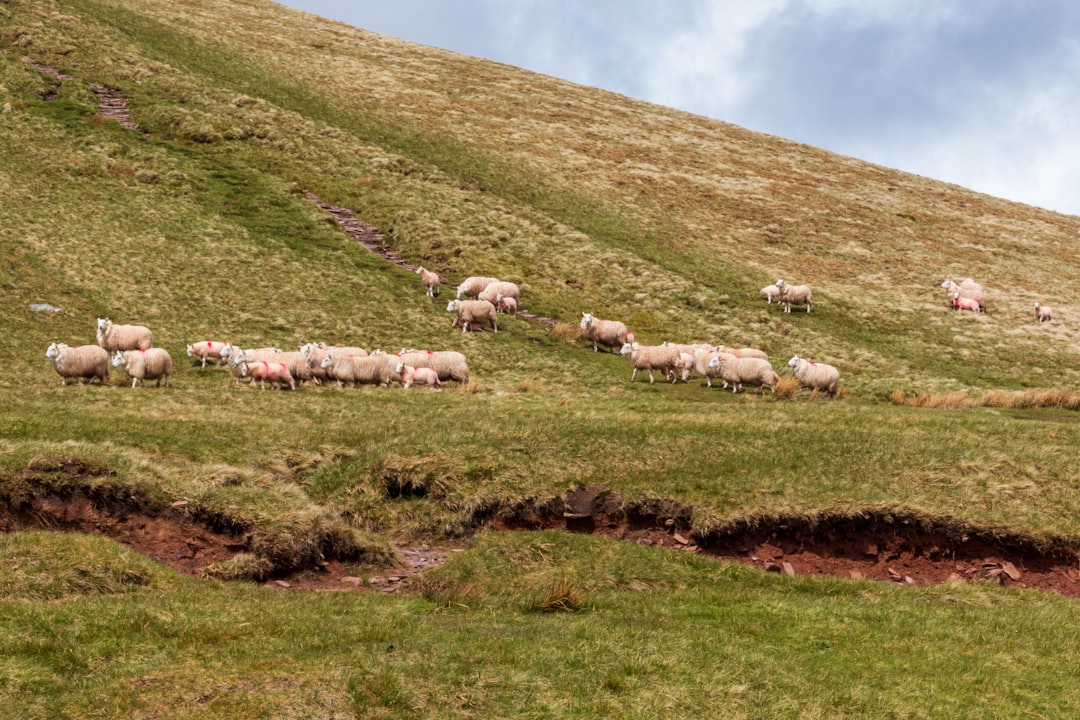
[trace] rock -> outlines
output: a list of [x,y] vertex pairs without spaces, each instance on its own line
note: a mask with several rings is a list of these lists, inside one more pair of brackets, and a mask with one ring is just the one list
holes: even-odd
[[678,544],[686,545],[690,544],[690,541],[682,535],[678,533],[673,534],[673,538]]
[[343,583],[351,585],[354,587],[360,587],[363,583],[362,578],[354,576],[344,576],[339,579]]
[[1018,581],[1021,579],[1022,575],[1018,569],[1010,562],[1006,561],[1002,563],[1002,569],[1009,578],[1014,581]]
[[789,562],[784,561],[782,564],[783,571],[786,575],[794,577],[796,573],[793,565]]

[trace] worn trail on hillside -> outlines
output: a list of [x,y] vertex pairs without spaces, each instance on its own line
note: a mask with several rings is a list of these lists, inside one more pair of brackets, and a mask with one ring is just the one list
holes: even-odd
[[[856,517],[819,518],[810,524],[799,518],[782,518],[708,537],[696,537],[689,529],[690,508],[672,509],[672,502],[657,502],[664,510],[639,509],[628,514],[612,494],[601,488],[586,488],[520,508],[507,518],[477,518],[473,530],[489,527],[502,530],[553,529],[588,533],[750,564],[763,570],[791,575],[824,575],[878,580],[908,585],[924,585],[960,580],[1039,589],[1080,598],[1080,548],[1064,542],[1042,549],[1024,539],[944,522],[928,528],[920,519],[899,517],[894,513],[863,513]],[[185,505],[154,509],[136,499],[103,501],[80,492],[52,493],[42,491],[22,510],[0,505],[0,532],[44,529],[103,534],[184,574],[198,576],[208,566],[249,550],[244,533],[191,513]],[[397,591],[462,547],[441,547],[415,543],[396,544],[397,565],[362,577],[350,575],[342,561],[333,558],[299,573],[270,580],[277,587],[332,589],[370,588],[385,592]],[[416,267],[387,245],[382,232],[347,209],[327,203],[309,191],[306,199],[335,218],[342,229],[369,250],[397,266],[414,272]],[[132,131],[140,128],[131,118],[129,103],[117,89],[90,82],[100,113]],[[68,83],[72,77],[25,56],[24,60],[41,72]],[[519,309],[518,316],[553,325],[557,320]],[[69,473],[76,477],[80,471],[75,463]]]

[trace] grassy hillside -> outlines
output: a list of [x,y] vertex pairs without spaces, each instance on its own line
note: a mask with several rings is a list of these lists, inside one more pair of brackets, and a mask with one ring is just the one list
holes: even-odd
[[[568,492],[603,486],[612,517],[672,527],[704,545],[737,527],[765,528],[778,543],[800,540],[793,529],[840,516],[896,529],[923,521],[954,529],[958,554],[968,536],[1012,538],[998,550],[1058,547],[1073,568],[1080,527],[1076,464],[1080,334],[1071,303],[1080,279],[1080,220],[996,199],[693,115],[321,20],[266,1],[10,0],[0,4],[0,363],[0,539],[0,715],[8,717],[493,717],[699,716],[723,706],[731,717],[1072,716],[1075,601],[981,582],[917,588],[766,573],[681,551],[559,533],[494,533],[485,528],[561,522]],[[304,386],[294,392],[259,391],[188,363],[184,345],[203,338],[292,349],[305,342],[461,350],[468,357],[472,381],[431,392]],[[572,332],[584,311],[626,321],[642,343],[705,341],[764,348],[779,372],[795,353],[841,368],[841,397],[733,395],[702,383],[631,383],[628,360],[592,349]],[[178,364],[170,389],[132,388],[118,369],[108,385],[61,384],[44,353],[50,342],[93,343],[95,317],[148,325]],[[401,592],[297,593],[207,578],[294,579],[327,566],[361,579],[384,572],[399,542],[453,544],[463,551]],[[198,565],[201,577],[184,577],[104,538],[28,531],[41,526],[111,533],[165,519],[226,536],[226,555]],[[452,330],[445,306],[457,281],[478,273],[519,282],[525,309],[561,323],[502,317],[499,333]],[[347,209],[383,232],[387,250],[447,277],[441,298],[427,299],[416,275],[360,245],[308,195]],[[975,277],[990,291],[988,315],[956,315],[944,305],[941,280]],[[785,314],[757,296],[775,278],[814,285],[814,312]],[[126,129],[105,114],[92,83],[124,99],[137,129]],[[1034,323],[1033,302],[1055,306],[1052,325]]]

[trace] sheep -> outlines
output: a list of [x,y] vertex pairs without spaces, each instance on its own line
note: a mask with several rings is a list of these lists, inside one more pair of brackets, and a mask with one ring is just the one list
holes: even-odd
[[497,313],[495,307],[491,302],[484,300],[454,300],[449,303],[446,311],[456,313],[456,318],[462,325],[462,332],[466,332],[472,323],[479,322],[482,328],[487,322],[491,324],[495,332],[498,332],[497,323]]
[[780,288],[775,284],[771,284],[759,290],[759,295],[767,300],[769,304],[772,304],[773,298],[777,298],[779,302]]
[[791,305],[805,305],[808,313],[812,310],[812,293],[811,288],[807,285],[796,285],[794,286],[786,284],[784,280],[778,279],[775,284],[779,290],[779,301],[784,307],[785,313],[791,313]]
[[168,352],[161,348],[151,348],[143,350],[130,350],[117,352],[113,357],[112,362],[113,367],[121,367],[132,380],[131,388],[135,388],[137,384],[145,386],[145,380],[156,380],[156,387],[160,387],[163,377],[165,381],[165,387],[169,387],[173,368],[173,362]]
[[[710,363],[713,358],[725,351],[719,348],[715,349],[703,346],[694,351],[694,364],[696,373],[706,378],[707,386],[711,388],[712,384],[711,380],[715,377],[720,377],[719,366],[713,368]],[[723,380],[723,387],[726,388],[728,383]],[[733,359],[736,357],[725,352]]]
[[982,307],[977,299],[966,297],[961,297],[959,293],[953,293],[953,308],[958,311],[968,310],[977,313],[982,312]]
[[507,314],[516,316],[517,310],[517,299],[512,297],[507,297],[499,294],[496,299],[496,310]]
[[229,370],[235,383],[239,383],[246,376],[245,363],[251,362],[270,361],[282,350],[275,347],[267,347],[247,350],[235,347],[230,342],[221,352],[222,357],[226,358]]
[[441,384],[437,372],[431,368],[419,368],[399,363],[395,366],[395,371],[402,379],[403,386],[406,390],[414,384],[425,385],[433,389],[441,389]]
[[114,324],[110,319],[98,317],[97,322],[97,339],[98,345],[110,353],[119,351],[134,350],[146,350],[153,346],[153,334],[146,326],[132,325],[122,325]]
[[793,375],[803,387],[824,392],[832,397],[836,395],[839,376],[839,370],[834,366],[822,363],[815,363],[795,355],[790,359],[788,363]]
[[368,357],[368,351],[364,348],[352,346],[328,346],[325,342],[308,343],[300,347],[299,351],[307,360],[308,370],[301,375],[319,385],[323,380],[334,379],[331,372],[321,366],[323,359],[328,355],[333,355],[337,357]]
[[642,346],[636,342],[626,342],[620,350],[620,355],[629,357],[633,366],[633,370],[630,382],[635,381],[637,370],[648,370],[651,385],[654,381],[653,370],[662,370],[672,383],[676,382],[675,370],[680,354],[676,347],[670,345],[650,346]]
[[1038,302],[1036,302],[1034,306],[1036,320],[1040,323],[1046,321],[1052,321],[1053,317],[1053,309],[1049,306],[1043,305]]
[[387,363],[384,357],[375,356],[363,357],[356,357],[352,356],[338,357],[327,355],[321,363],[322,367],[328,370],[337,381],[340,388],[347,385],[351,388],[357,384],[370,384],[392,386],[392,369]]
[[201,360],[201,367],[205,369],[206,363],[208,358],[214,358],[218,365],[223,358],[222,351],[227,347],[227,343],[212,341],[198,341],[187,345],[187,355]]
[[977,301],[980,307],[980,312],[986,312],[987,296],[985,291],[980,284],[976,282],[971,278],[967,278],[958,285],[952,281],[947,279],[940,286],[945,292],[947,300],[951,306],[955,307],[954,299],[954,295],[959,294],[961,298],[973,299]]
[[63,343],[52,343],[47,349],[45,356],[53,361],[54,368],[61,379],[61,384],[66,385],[67,378],[87,379],[91,384],[96,377],[102,385],[110,378],[109,361],[109,352],[97,345],[87,345],[72,347]]
[[520,299],[520,289],[515,283],[504,281],[496,281],[488,284],[477,296],[477,300],[485,300],[497,306],[499,296],[512,298],[516,301]]
[[739,391],[745,385],[753,385],[757,387],[757,391],[761,392],[761,387],[768,386],[771,392],[775,392],[775,385],[779,381],[779,377],[768,361],[760,358],[740,358],[718,351],[709,363],[709,368],[718,373],[719,377],[726,383],[731,383],[733,394]]
[[421,266],[417,268],[415,272],[421,276],[422,283],[426,290],[427,297],[434,297],[440,295],[440,284],[441,280],[439,275],[433,271],[427,270]]
[[694,354],[687,352],[680,352],[676,364],[676,369],[681,370],[681,378],[683,382],[687,382],[695,370],[695,363]]
[[[318,377],[312,371],[308,356],[299,351],[289,351],[285,352],[278,352],[266,358],[268,361],[282,363],[286,364],[293,379],[298,382],[311,381],[318,382]],[[319,375],[324,374],[320,371]]]
[[498,278],[475,276],[471,276],[458,285],[456,291],[456,299],[460,300],[464,297],[471,298],[475,298],[491,283],[498,282]]
[[590,313],[585,312],[579,325],[582,337],[593,342],[594,352],[598,352],[598,345],[613,348],[620,348],[628,342],[633,342],[632,334],[628,330],[626,325],[621,321],[597,319]]
[[287,384],[292,390],[296,390],[296,383],[287,364],[283,362],[264,361],[246,362],[241,363],[243,377],[251,376],[251,387],[258,381],[261,389],[265,389],[265,383],[270,382],[272,387],[276,384],[278,388],[282,388]]

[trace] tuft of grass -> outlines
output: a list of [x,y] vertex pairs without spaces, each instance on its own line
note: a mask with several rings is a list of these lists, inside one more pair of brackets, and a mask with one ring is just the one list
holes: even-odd
[[582,609],[587,596],[586,592],[573,581],[567,578],[563,578],[552,581],[548,587],[537,596],[526,601],[524,607],[527,612],[553,613],[560,612],[575,613]]
[[581,331],[579,325],[559,320],[555,322],[550,331],[551,338],[559,342],[563,342],[572,343],[581,337]]

